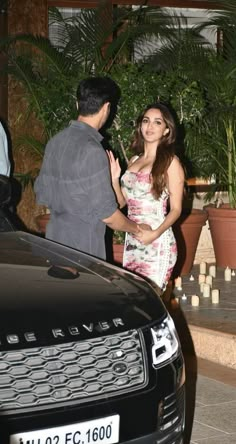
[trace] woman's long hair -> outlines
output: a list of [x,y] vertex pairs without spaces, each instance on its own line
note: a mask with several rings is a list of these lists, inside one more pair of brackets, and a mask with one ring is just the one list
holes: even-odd
[[144,141],[141,130],[141,127],[144,116],[148,110],[153,109],[160,110],[163,119],[166,125],[169,130],[168,134],[163,137],[160,143],[157,147],[156,153],[156,157],[153,164],[151,172],[152,184],[152,190],[155,197],[157,200],[160,197],[167,184],[167,170],[174,156],[175,152],[175,148],[174,144],[176,140],[176,127],[174,119],[169,109],[165,104],[158,102],[147,106],[146,108],[139,116],[136,123],[136,127],[133,141],[131,147],[137,153],[135,154],[140,154],[144,153]]

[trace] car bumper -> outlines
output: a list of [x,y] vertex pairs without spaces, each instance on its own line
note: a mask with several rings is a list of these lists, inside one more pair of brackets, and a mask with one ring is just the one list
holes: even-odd
[[124,444],[183,444],[183,440],[184,434],[182,424],[181,424],[172,431],[167,434],[166,433],[162,434],[159,432],[154,433],[131,440],[123,442],[121,443]]

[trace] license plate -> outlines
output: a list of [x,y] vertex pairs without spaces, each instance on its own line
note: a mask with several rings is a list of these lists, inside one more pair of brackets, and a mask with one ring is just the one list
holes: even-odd
[[101,444],[114,444],[119,442],[119,414],[107,417],[98,419],[75,424],[39,430],[29,431],[31,432],[18,433],[10,436],[10,444],[94,444],[92,443]]

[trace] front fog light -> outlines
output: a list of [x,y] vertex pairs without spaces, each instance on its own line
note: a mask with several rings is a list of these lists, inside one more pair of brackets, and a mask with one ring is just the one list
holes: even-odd
[[164,365],[168,362],[173,360],[178,354],[179,342],[176,330],[172,319],[168,314],[168,317],[160,324],[152,328],[151,329],[152,336],[153,340],[152,351],[152,355],[153,363],[154,367],[160,367]]

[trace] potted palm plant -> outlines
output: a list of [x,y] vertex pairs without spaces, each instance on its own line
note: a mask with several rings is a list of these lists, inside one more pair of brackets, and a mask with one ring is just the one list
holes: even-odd
[[[213,18],[203,26],[210,26],[220,30],[221,40],[221,46],[218,53],[209,51],[207,69],[201,72],[201,82],[206,93],[207,111],[204,122],[201,122],[200,130],[202,143],[208,160],[205,165],[208,175],[214,174],[215,182],[212,191],[216,192],[215,204],[208,204],[205,208],[208,214],[209,223],[217,265],[221,267],[227,267],[236,268],[236,257],[235,253],[236,247],[236,52],[235,48],[236,34],[236,7],[234,2],[225,0],[222,4],[223,9],[217,12]],[[212,197],[212,193],[207,194],[207,201]],[[226,194],[226,201],[221,197]]]

